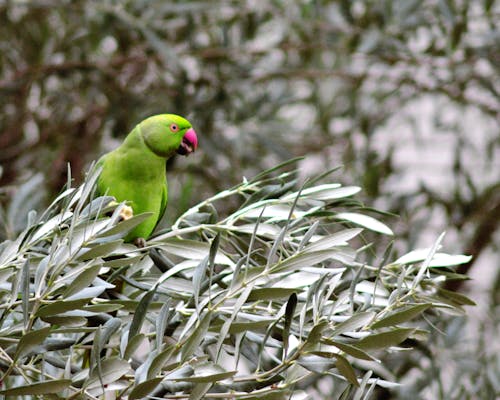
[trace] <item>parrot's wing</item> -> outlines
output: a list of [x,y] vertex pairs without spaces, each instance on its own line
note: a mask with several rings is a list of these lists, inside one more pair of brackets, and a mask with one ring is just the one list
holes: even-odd
[[157,223],[159,223],[163,216],[165,212],[167,206],[168,198],[168,188],[166,183],[163,185],[161,202],[160,207],[159,215],[158,218]]

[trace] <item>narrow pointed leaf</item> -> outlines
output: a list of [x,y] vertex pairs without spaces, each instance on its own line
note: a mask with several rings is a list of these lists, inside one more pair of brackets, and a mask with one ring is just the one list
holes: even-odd
[[51,304],[43,306],[37,311],[36,316],[41,317],[51,316],[61,314],[70,311],[80,309],[91,300],[88,298],[84,298],[86,299],[82,299],[63,301],[57,301]]
[[108,256],[121,246],[124,240],[119,240],[115,240],[111,242],[102,243],[95,246],[87,250],[82,251],[78,256],[78,260],[82,261],[96,259],[94,258]]
[[248,301],[261,301],[276,300],[288,298],[299,290],[295,288],[289,288],[271,287],[269,288],[254,288],[248,297]]
[[386,349],[392,346],[398,345],[406,339],[413,333],[415,329],[407,328],[398,328],[390,331],[374,334],[367,336],[360,340],[356,342],[356,347],[360,347],[362,349]]
[[[172,254],[188,259],[197,260],[201,260],[209,255],[210,251],[210,244],[194,240],[181,239],[175,238],[169,238],[162,241],[159,247],[166,252]],[[215,256],[215,262],[219,264],[229,265],[233,265],[233,262],[225,255],[221,252],[217,252]]]
[[147,292],[141,299],[135,311],[129,330],[128,339],[129,343],[135,335],[139,333],[145,318],[148,308],[152,301],[155,294],[155,290]]
[[381,319],[372,324],[370,328],[376,329],[384,327],[392,326],[400,324],[410,320],[416,317],[429,308],[432,304],[417,304],[419,305],[412,306],[396,312]]
[[107,385],[112,383],[118,380],[124,375],[130,371],[130,367],[128,363],[124,360],[120,358],[116,357],[105,359],[101,362],[101,373],[100,375],[97,368],[94,369],[90,375],[87,382],[87,388],[91,389],[100,387],[102,382],[102,385]]
[[147,379],[152,379],[156,377],[160,372],[164,365],[169,361],[173,354],[176,349],[172,347],[168,347],[154,357],[149,367],[147,375]]
[[419,285],[422,279],[437,251],[441,246],[441,242],[445,235],[444,231],[438,238],[430,250],[427,256],[424,261],[423,261],[413,282],[412,287],[414,289]]
[[303,252],[288,258],[283,261],[271,266],[270,270],[274,273],[281,272],[290,271],[302,267],[315,265],[327,260],[328,259],[336,256],[340,252],[336,249],[332,250],[324,250],[312,252]]
[[[329,199],[338,198],[339,194],[342,198],[344,195],[338,193],[339,189],[345,189],[347,188],[342,188],[340,184],[336,183],[326,184],[318,185],[305,189],[301,191],[301,197],[305,197],[314,199],[318,200],[323,199]],[[300,193],[294,192],[285,196],[284,199],[290,200],[295,198]],[[359,192],[360,188],[356,188],[353,194]],[[353,191],[351,188],[349,191],[349,193]]]
[[145,339],[147,337],[143,334],[136,334],[132,339],[128,341],[123,357],[125,360],[129,360],[134,354],[140,346]]
[[321,321],[312,328],[306,340],[310,343],[314,345],[320,342],[322,336],[322,332],[328,327],[328,322],[323,320],[324,321]]
[[82,326],[86,325],[88,321],[86,318],[82,317],[60,316],[46,316],[48,317],[43,317],[42,320],[52,325],[70,326],[73,327]]
[[162,377],[150,379],[140,383],[134,387],[128,396],[128,400],[142,399],[146,398],[159,384],[163,379]]
[[213,270],[214,264],[216,259],[218,248],[219,250],[220,240],[221,236],[219,231],[212,241],[209,252],[208,263],[211,270]]
[[221,372],[203,375],[196,375],[184,378],[178,380],[187,382],[200,383],[210,383],[208,382],[214,383],[222,380],[227,379],[233,376],[238,372],[236,371],[223,371],[225,372]]
[[335,336],[339,335],[345,332],[354,331],[365,326],[372,320],[375,315],[375,312],[362,312],[356,314],[350,318],[343,322],[335,326],[332,335]]
[[298,359],[297,363],[310,371],[318,373],[324,373],[330,370],[336,366],[336,361],[329,358],[325,358],[320,356],[312,355],[303,356]]
[[296,293],[292,293],[289,298],[286,305],[284,318],[285,319],[282,337],[283,337],[284,357],[286,358],[288,352],[289,338],[292,322],[296,308],[298,300]]
[[229,378],[235,375],[237,371],[227,371],[219,365],[208,362],[204,362],[194,366],[194,374],[186,377],[181,377],[170,380],[198,383],[212,383]]
[[347,380],[349,382],[353,385],[357,387],[359,387],[359,383],[356,376],[354,369],[345,357],[339,354],[335,354],[336,362],[336,366],[339,371]]
[[106,286],[90,286],[92,287],[88,287],[84,288],[68,297],[65,301],[73,301],[83,299],[87,299],[88,302],[94,298],[98,297],[106,290]]
[[474,301],[469,298],[461,293],[448,290],[442,288],[438,288],[438,290],[439,294],[447,298],[460,305],[466,305],[473,306],[477,305]]
[[313,242],[306,246],[305,251],[310,251],[327,250],[335,246],[345,246],[349,240],[355,237],[360,234],[364,230],[361,228],[355,228],[351,229],[346,229]]
[[198,265],[195,270],[193,274],[193,288],[195,304],[196,309],[199,315],[200,311],[199,304],[200,291],[202,284],[203,280],[206,276],[209,259],[208,254]]
[[11,388],[3,390],[0,390],[0,395],[9,396],[38,396],[58,393],[62,391],[70,386],[72,382],[70,379],[63,379],[59,380],[54,380],[43,382],[35,383],[27,385]]
[[213,383],[211,382],[208,382],[204,383],[196,383],[192,390],[189,397],[189,400],[199,400],[203,398],[208,391],[213,385]]
[[34,242],[43,237],[50,232],[55,228],[65,221],[73,216],[73,213],[69,212],[65,212],[56,216],[52,218],[48,221],[43,224],[40,229],[38,229],[32,237],[30,241]]
[[298,247],[298,252],[302,251],[302,250],[306,244],[307,245],[315,233],[319,225],[319,221],[317,219],[308,229],[307,231],[301,240],[301,241]]
[[32,351],[38,346],[42,344],[50,333],[50,327],[46,327],[41,329],[31,331],[22,336],[18,343],[14,357],[14,360],[21,358]]
[[207,331],[208,330],[211,318],[211,314],[207,312],[201,319],[199,324],[191,334],[186,342],[182,348],[181,353],[181,361],[184,362],[190,357],[192,356],[196,349],[202,342]]
[[335,218],[346,221],[351,222],[355,224],[366,228],[370,230],[392,236],[393,234],[392,230],[387,226],[381,222],[372,217],[366,215],[355,213],[346,212],[342,213],[336,214]]
[[170,318],[170,299],[168,299],[163,305],[158,316],[156,323],[156,350],[160,353],[162,345],[163,338],[168,322]]
[[[22,305],[23,318],[24,326],[27,327],[29,318],[29,299],[30,295],[29,290],[30,277],[29,270],[29,261],[27,260],[23,265],[21,277],[21,291],[22,301],[21,305]],[[14,295],[13,298],[14,300]]]
[[343,343],[337,341],[329,340],[330,339],[326,340],[325,339],[325,343],[336,347],[345,353],[355,358],[365,360],[371,361],[375,361],[376,359],[364,351],[354,345]]
[[276,320],[272,319],[266,319],[264,320],[255,321],[241,322],[233,322],[230,326],[229,333],[236,334],[248,331],[252,331],[253,332],[257,331],[264,330],[270,326]]
[[88,287],[94,280],[97,276],[100,270],[101,266],[98,264],[90,266],[77,276],[68,286],[63,294],[63,298],[66,298],[78,292],[83,289]]
[[100,353],[111,338],[113,334],[121,328],[121,323],[122,323],[121,319],[117,318],[110,318],[105,324],[101,326],[101,330],[100,339],[96,342],[98,342],[98,352]]

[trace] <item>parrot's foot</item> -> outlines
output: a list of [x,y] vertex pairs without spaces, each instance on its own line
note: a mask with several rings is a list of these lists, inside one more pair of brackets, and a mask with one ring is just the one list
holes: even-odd
[[120,221],[128,220],[129,219],[133,217],[133,211],[132,207],[128,206],[129,205],[124,205],[120,211],[119,217],[120,215]]
[[[118,221],[121,222],[129,219],[133,217],[134,215],[132,207],[129,206],[129,205],[125,205],[120,209]],[[120,204],[115,201],[111,201],[107,206],[108,207],[114,207],[116,208]],[[106,217],[110,217],[113,215],[114,209],[105,213]]]
[[139,248],[144,248],[146,246],[146,242],[144,238],[140,237],[138,238],[137,238],[132,242]]

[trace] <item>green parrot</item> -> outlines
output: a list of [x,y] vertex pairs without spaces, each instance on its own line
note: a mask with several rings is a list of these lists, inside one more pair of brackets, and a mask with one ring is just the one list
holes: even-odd
[[162,114],[149,117],[138,124],[127,136],[122,144],[117,148],[101,157],[97,164],[102,169],[97,182],[97,194],[113,196],[118,202],[127,201],[136,215],[145,212],[150,212],[154,214],[137,226],[125,237],[125,241],[133,242],[140,247],[144,247],[145,241],[151,234],[164,213],[167,204],[168,194],[166,175],[166,161],[176,153],[187,156],[196,150],[198,143],[197,135],[190,122],[180,116],[172,114]]

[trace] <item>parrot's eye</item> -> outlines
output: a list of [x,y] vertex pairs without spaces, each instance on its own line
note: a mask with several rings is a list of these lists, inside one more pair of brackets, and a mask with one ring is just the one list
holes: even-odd
[[174,133],[179,131],[179,128],[177,124],[171,124],[170,127],[171,132],[175,132]]

